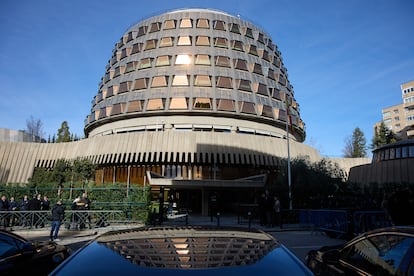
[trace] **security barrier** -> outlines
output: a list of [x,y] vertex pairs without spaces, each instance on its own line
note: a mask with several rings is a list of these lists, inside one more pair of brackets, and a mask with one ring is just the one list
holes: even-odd
[[[111,224],[133,222],[129,218],[128,213],[122,210],[89,210],[85,211],[73,210],[67,210],[65,213],[65,217],[63,223],[67,229],[81,230],[85,228],[102,227]],[[39,228],[49,226],[51,225],[50,215],[51,211],[0,211],[0,227],[7,228]]]
[[344,210],[313,209],[312,209],[304,209],[300,211],[300,223],[309,224],[313,225],[314,230],[321,231],[332,237],[339,238],[350,238],[370,230],[391,225],[391,222],[387,220],[386,216],[384,211],[366,211]]

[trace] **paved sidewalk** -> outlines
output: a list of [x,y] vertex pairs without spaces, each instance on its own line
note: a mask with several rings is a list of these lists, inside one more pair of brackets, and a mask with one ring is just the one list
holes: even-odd
[[[91,240],[99,235],[109,231],[135,228],[144,226],[144,223],[129,223],[127,224],[113,224],[103,227],[98,227],[90,229],[76,230],[67,229],[62,225],[59,232],[60,241],[57,242],[60,244],[69,244]],[[249,224],[248,221],[239,221],[236,216],[226,216],[220,217],[219,222],[215,217],[213,221],[209,218],[211,217],[188,215],[188,225],[234,226],[238,227],[249,228]],[[50,226],[42,228],[30,229],[24,228],[11,230],[15,233],[28,239],[39,240],[49,240]],[[288,231],[311,230],[308,226],[295,224],[284,224],[283,228],[277,227],[272,228],[259,225],[256,221],[252,221],[250,225],[251,228],[261,229],[266,232]],[[164,221],[162,225],[186,225],[186,217],[182,217],[177,219]]]

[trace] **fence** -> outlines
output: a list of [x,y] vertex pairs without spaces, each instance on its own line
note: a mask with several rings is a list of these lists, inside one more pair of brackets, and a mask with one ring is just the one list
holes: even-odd
[[309,224],[313,225],[314,229],[325,232],[328,236],[339,238],[350,238],[370,230],[391,225],[390,221],[388,220],[384,211],[361,211],[345,210],[307,209],[305,210],[300,210],[300,216],[299,218],[301,223]]
[[[128,211],[120,210],[91,210],[85,211],[71,210],[69,211],[65,211],[64,225],[69,229],[76,229],[101,227],[111,224],[122,223],[143,222],[131,220],[130,215]],[[38,228],[48,226],[51,224],[50,218],[50,211],[0,211],[0,227],[23,228]]]

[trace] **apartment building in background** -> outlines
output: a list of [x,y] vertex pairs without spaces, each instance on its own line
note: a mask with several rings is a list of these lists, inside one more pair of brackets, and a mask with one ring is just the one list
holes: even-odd
[[[399,138],[403,140],[410,139],[414,139],[414,80],[412,81],[401,84],[402,102],[403,103],[395,105],[382,109],[382,120],[386,126],[396,134]],[[381,122],[377,122],[374,127],[374,131],[376,132]]]

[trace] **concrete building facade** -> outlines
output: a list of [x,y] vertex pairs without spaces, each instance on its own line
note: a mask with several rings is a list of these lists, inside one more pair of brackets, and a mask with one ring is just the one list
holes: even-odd
[[[290,157],[307,156],[312,161],[319,161],[321,157],[315,148],[302,144],[306,136],[304,123],[279,50],[267,33],[252,23],[221,11],[202,9],[185,9],[172,11],[146,19],[128,28],[116,44],[92,103],[92,107],[85,121],[85,139],[69,143],[47,144],[0,142],[0,183],[27,182],[35,167],[52,168],[58,159],[87,158],[97,165],[95,181],[99,183],[120,182],[130,185],[150,185],[155,193],[163,186],[180,198],[182,204],[192,208],[196,212],[206,213],[209,194],[219,191],[226,199],[236,198],[240,201],[248,201],[256,189],[263,189],[270,176],[280,172],[280,161],[288,156],[287,138],[289,142]],[[366,163],[367,159],[349,160],[342,159],[341,163],[347,172],[351,166]]]

